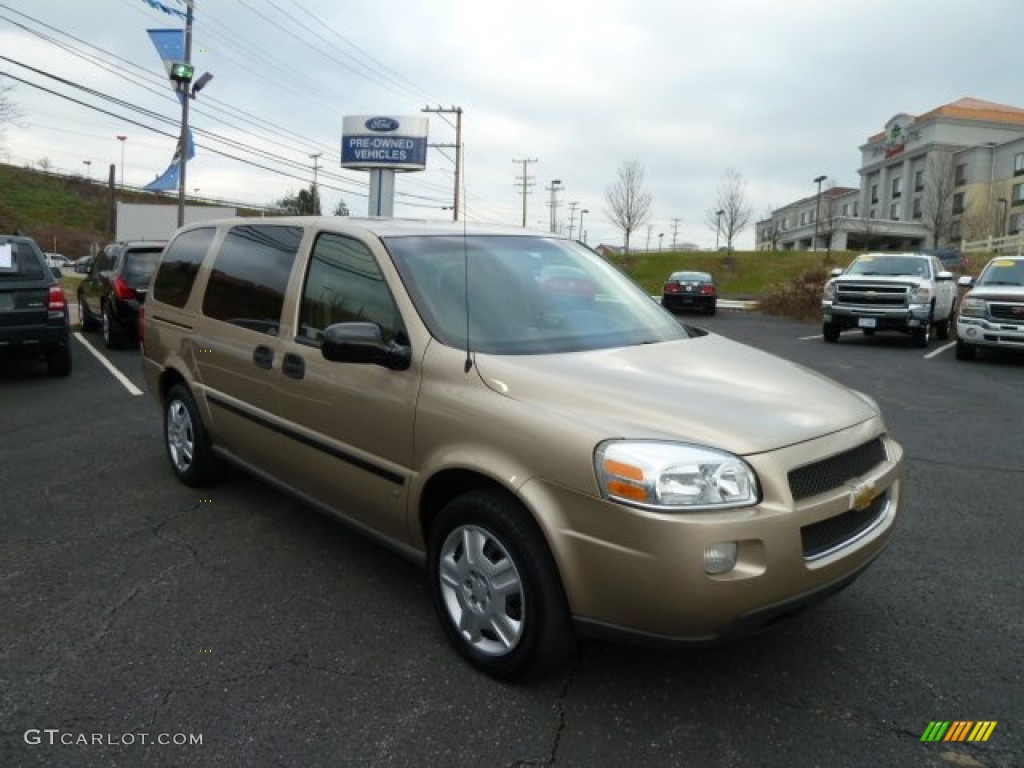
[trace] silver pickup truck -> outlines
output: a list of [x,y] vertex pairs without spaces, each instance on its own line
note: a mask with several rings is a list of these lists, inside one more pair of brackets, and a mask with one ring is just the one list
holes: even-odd
[[956,308],[957,290],[952,272],[947,271],[936,256],[920,253],[878,254],[872,253],[859,256],[845,270],[835,269],[825,287],[822,303],[823,335],[826,342],[838,342],[842,330],[859,329],[868,336],[878,331],[899,331],[910,335],[914,346],[925,347],[929,344],[933,328],[939,339],[948,339]]
[[973,360],[979,347],[1024,350],[1024,256],[995,257],[986,266],[976,281],[967,275],[960,279],[960,285],[971,289],[964,297],[956,325],[957,333],[956,356],[958,360]]

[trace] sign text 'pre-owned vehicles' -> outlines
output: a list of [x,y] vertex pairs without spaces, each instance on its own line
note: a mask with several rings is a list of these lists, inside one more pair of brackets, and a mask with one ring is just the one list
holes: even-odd
[[434,605],[445,633],[465,659],[496,678],[513,680],[560,666],[571,653],[578,633],[702,644],[754,631],[844,588],[874,560],[891,538],[903,495],[904,458],[872,399],[791,363],[681,323],[596,253],[567,238],[519,229],[330,217],[230,220],[181,228],[162,254],[143,311],[143,360],[147,386],[163,410],[163,436],[174,475],[196,486],[216,477],[218,460],[228,459],[425,564]]

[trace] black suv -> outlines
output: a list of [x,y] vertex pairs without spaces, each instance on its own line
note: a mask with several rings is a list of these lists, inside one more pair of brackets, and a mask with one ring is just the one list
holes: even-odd
[[93,261],[85,278],[80,284],[77,293],[82,328],[85,332],[101,326],[105,346],[115,349],[127,340],[137,338],[139,309],[143,303],[154,268],[165,245],[164,241],[133,241],[109,244]]
[[72,366],[68,307],[61,284],[47,265],[44,254],[32,238],[19,236],[0,236],[0,351],[25,351],[41,353],[51,375],[65,376],[70,374]]

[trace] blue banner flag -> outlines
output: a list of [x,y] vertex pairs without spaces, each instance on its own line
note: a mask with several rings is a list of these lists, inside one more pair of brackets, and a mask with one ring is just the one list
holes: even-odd
[[180,162],[174,161],[163,174],[158,177],[152,182],[143,188],[147,191],[168,191],[178,189],[180,181]]
[[[180,141],[170,164],[166,171],[152,182],[143,188],[148,191],[166,191],[178,189],[180,182],[180,172],[181,150]],[[187,138],[187,159],[191,160],[195,155],[194,137],[190,128]]]
[[181,29],[151,29],[147,31],[160,57],[169,76],[174,62],[183,62],[185,58],[185,32]]
[[142,0],[152,8],[162,11],[170,15],[178,17],[182,19],[186,19],[186,13],[157,0]]

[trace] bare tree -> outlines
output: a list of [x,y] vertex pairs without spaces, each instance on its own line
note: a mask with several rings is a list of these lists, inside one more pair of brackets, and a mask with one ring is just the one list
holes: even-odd
[[605,199],[607,207],[606,214],[615,225],[623,231],[625,252],[629,254],[631,233],[644,224],[649,217],[652,200],[652,194],[644,189],[645,169],[639,161],[634,159],[623,163],[618,170],[616,182],[606,190]]
[[13,85],[0,80],[0,129],[9,124],[16,123],[23,115],[21,109],[15,104],[10,95],[14,89]]
[[781,222],[775,218],[773,207],[769,205],[763,216],[759,234],[757,238],[758,242],[757,247],[763,250],[774,251],[778,250],[778,241],[781,234]]
[[706,213],[706,222],[711,229],[724,235],[727,248],[731,253],[733,249],[733,239],[751,224],[752,208],[746,200],[746,183],[738,171],[729,167],[725,173],[719,185],[717,195],[717,205]]
[[952,154],[948,152],[935,153],[930,156],[926,173],[926,183],[922,201],[922,220],[932,237],[932,247],[938,247],[940,240],[948,239],[954,215],[952,203],[955,189],[955,170]]
[[861,211],[856,224],[855,229],[861,237],[861,250],[868,251],[871,247],[872,238],[878,231],[877,220],[871,217],[870,211]]

